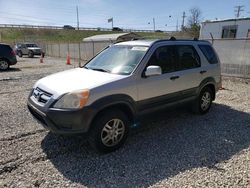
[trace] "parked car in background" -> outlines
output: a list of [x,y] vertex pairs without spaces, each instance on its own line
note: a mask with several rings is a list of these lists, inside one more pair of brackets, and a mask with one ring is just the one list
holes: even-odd
[[17,61],[15,53],[13,50],[9,45],[5,44],[0,44],[0,70],[6,70],[10,67],[9,66],[14,65],[18,62]]
[[220,62],[212,46],[208,41],[190,40],[177,40],[173,37],[168,40],[144,41],[143,40],[123,42],[114,44],[105,49],[92,59],[83,67],[69,70],[43,78],[35,84],[28,98],[28,107],[32,115],[46,128],[54,132],[61,134],[87,133],[90,143],[97,150],[103,152],[108,152],[113,151],[123,145],[128,135],[129,128],[137,125],[140,118],[153,111],[172,106],[187,103],[197,114],[204,114],[208,112],[219,88],[221,84]]
[[113,26],[112,31],[122,31],[124,30],[118,27],[114,27]]
[[27,56],[31,58],[35,56],[33,55],[40,55],[38,56],[42,55],[44,58],[45,52],[39,47],[38,46],[38,45],[34,43],[17,43],[14,48],[15,48],[15,53],[20,57],[22,57],[24,55],[29,55]]
[[75,28],[73,26],[69,25],[65,25],[64,24],[63,29],[75,30]]

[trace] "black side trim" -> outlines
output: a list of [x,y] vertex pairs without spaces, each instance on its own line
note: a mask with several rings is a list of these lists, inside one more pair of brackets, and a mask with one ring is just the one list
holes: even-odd
[[182,91],[169,94],[156,97],[139,101],[135,104],[137,104],[137,108],[139,112],[152,109],[153,110],[160,108],[159,109],[169,104],[180,103],[182,102],[180,101],[188,101],[192,100],[196,97],[198,88],[190,88],[192,89],[184,90]]

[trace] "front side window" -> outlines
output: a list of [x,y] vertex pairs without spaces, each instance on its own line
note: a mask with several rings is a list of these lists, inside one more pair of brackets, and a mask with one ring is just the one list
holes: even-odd
[[161,67],[162,71],[162,73],[166,73],[175,71],[176,66],[175,61],[174,53],[175,47],[173,46],[163,46],[158,48],[157,48],[151,57],[149,61],[148,66],[152,65],[156,65]]
[[35,44],[26,44],[27,47],[39,47]]
[[85,68],[100,71],[112,73],[116,74],[127,75],[132,73],[132,72],[143,57],[148,49],[148,47],[144,46],[133,46],[127,45],[129,46],[121,45],[114,45],[104,50],[99,54],[95,57],[88,63],[84,66]]
[[177,47],[176,45],[177,57],[178,65],[177,69],[180,70],[190,69],[193,68],[200,67],[200,58],[194,47],[190,45],[178,45]]

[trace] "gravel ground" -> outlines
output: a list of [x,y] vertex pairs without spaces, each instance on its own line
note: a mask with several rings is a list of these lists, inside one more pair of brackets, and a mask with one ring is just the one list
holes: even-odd
[[153,114],[143,121],[140,127],[133,131],[124,147],[117,151],[106,155],[100,155],[94,152],[88,145],[85,139],[79,136],[72,137],[58,136],[50,133],[42,128],[29,114],[26,107],[27,96],[33,84],[40,78],[46,75],[74,67],[65,64],[65,59],[45,58],[45,64],[39,64],[39,59],[21,58],[16,66],[6,72],[0,72],[0,129],[0,187],[135,187],[250,187],[250,85],[247,80],[223,78],[223,89],[217,94],[217,98],[208,114],[201,116],[194,115],[184,108],[163,111]]

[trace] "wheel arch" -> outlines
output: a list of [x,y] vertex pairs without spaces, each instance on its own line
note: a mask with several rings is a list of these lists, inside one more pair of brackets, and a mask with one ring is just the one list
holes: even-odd
[[197,93],[200,93],[203,88],[208,87],[212,90],[213,94],[212,99],[215,100],[216,88],[215,90],[216,86],[215,88],[216,83],[214,78],[210,77],[206,78],[201,82],[201,83],[199,87],[199,92]]
[[91,129],[93,123],[98,117],[99,116],[107,111],[112,110],[118,109],[122,111],[126,116],[127,114],[128,120],[132,123],[134,123],[136,120],[136,114],[137,114],[134,100],[129,96],[127,95],[114,95],[106,97],[98,100],[91,105],[95,110],[96,112],[90,124],[89,129]]
[[4,57],[0,57],[0,60],[4,60],[8,62],[9,63],[10,63],[9,59]]

